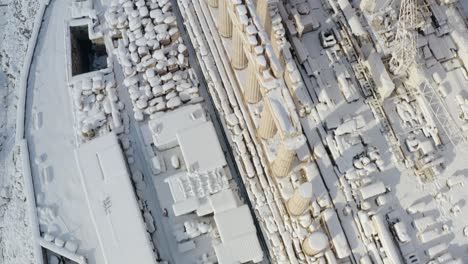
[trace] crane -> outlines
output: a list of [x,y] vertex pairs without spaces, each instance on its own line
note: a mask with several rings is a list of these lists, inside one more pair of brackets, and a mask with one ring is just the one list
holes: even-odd
[[416,24],[416,0],[401,0],[397,25],[397,30],[394,42],[394,48],[392,52],[392,56],[390,62],[390,69],[395,76],[403,76],[411,66],[415,63],[417,55],[417,49],[416,45],[417,37],[415,32]]

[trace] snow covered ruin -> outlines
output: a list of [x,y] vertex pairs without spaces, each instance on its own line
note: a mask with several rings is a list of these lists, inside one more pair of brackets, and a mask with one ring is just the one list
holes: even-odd
[[0,264],[125,264],[134,263],[207,264],[211,263],[348,264],[468,264],[468,192],[464,191],[468,175],[468,0],[47,0],[0,0],[0,231]]

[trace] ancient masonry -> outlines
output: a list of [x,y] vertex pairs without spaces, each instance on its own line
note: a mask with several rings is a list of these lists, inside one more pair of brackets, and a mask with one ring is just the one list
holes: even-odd
[[[279,11],[277,1],[245,1],[217,0],[197,1],[179,0],[178,3],[186,21],[193,44],[201,51],[198,56],[216,106],[225,119],[225,125],[231,137],[239,167],[267,243],[271,259],[278,263],[299,263],[299,261],[312,261],[307,256],[313,256],[320,252],[326,252],[326,258],[332,261],[335,257],[328,245],[310,246],[309,237],[325,232],[318,220],[314,220],[310,211],[311,201],[315,200],[311,184],[304,179],[302,183],[291,183],[291,175],[297,175],[316,165],[302,130],[301,118],[311,113],[311,101],[300,94],[305,88],[298,69],[291,53],[291,46],[285,37],[285,31]],[[329,197],[321,197],[324,210],[332,206]],[[284,192],[281,186],[285,184],[293,184],[295,192]]]

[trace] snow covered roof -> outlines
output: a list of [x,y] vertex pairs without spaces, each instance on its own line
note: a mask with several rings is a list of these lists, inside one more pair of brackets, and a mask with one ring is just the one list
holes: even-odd
[[209,196],[208,198],[211,208],[212,206],[213,211],[215,214],[229,209],[235,208],[239,205],[238,204],[237,200],[232,190],[233,189],[227,189],[214,194]]
[[148,241],[146,228],[135,196],[126,164],[117,136],[112,132],[82,145],[74,152],[79,167],[82,184],[100,246],[100,250],[106,263],[113,264],[124,264],[133,263],[148,264],[157,262],[149,240]]
[[93,6],[93,1],[91,0],[74,0],[76,1],[72,1],[71,8],[72,18],[76,18],[87,17],[95,18],[96,16],[96,12]]
[[401,256],[396,246],[394,241],[393,236],[388,227],[388,222],[387,224],[381,214],[377,214],[373,216],[372,215],[372,219],[383,248],[387,256],[391,263],[402,263]]
[[205,122],[201,124],[185,130],[181,130],[177,133],[177,137],[185,163],[189,172],[199,172],[201,173],[215,170],[215,169],[224,167],[226,165],[226,161],[215,131],[213,124],[210,122]]
[[[163,141],[167,144],[179,146],[182,154],[187,171],[182,172],[168,177],[165,181],[169,186],[174,202],[173,206],[174,214],[177,216],[196,211],[198,215],[204,215],[210,213],[214,210],[207,199],[203,199],[228,188],[227,183],[226,174],[224,168],[227,164],[225,158],[224,153],[218,140],[213,123],[209,121],[203,116],[203,118],[193,119],[191,123],[183,120],[169,124],[168,129],[176,134],[172,136],[167,132]],[[185,117],[190,116],[193,111],[197,112],[203,109],[201,107],[195,108],[188,106],[177,110],[181,116]],[[220,202],[215,199],[213,207],[219,208],[223,208],[233,203],[233,198],[226,194],[220,199],[227,199],[226,204],[219,205]],[[157,122],[163,122],[159,118]],[[234,207],[237,206],[234,199]],[[154,136],[156,146],[156,136]]]
[[344,14],[349,24],[353,34],[358,35],[356,36],[361,36],[366,34],[366,32],[362,26],[358,18],[354,9],[350,4],[348,0],[338,0],[338,3]]
[[[226,189],[207,195],[206,199],[197,195],[188,193],[184,193],[184,189],[180,184],[185,181],[189,180],[190,176],[184,180],[179,179],[185,175],[180,174],[168,178],[165,182],[169,184],[172,195],[174,199],[173,209],[176,216],[182,215],[196,211],[198,216],[214,213],[214,218],[221,240],[213,241],[213,246],[220,264],[227,263],[243,263],[251,261],[258,262],[263,259],[263,253],[256,233],[256,229],[251,215],[247,205],[238,206],[238,199],[232,189]],[[204,191],[205,195],[208,192]]]
[[368,199],[382,194],[386,192],[386,188],[384,184],[380,181],[378,181],[378,182],[370,184],[359,189],[360,194],[363,200],[367,200]]
[[188,128],[207,121],[204,110],[200,104],[195,104],[182,107],[170,112],[165,113],[156,119],[150,120],[149,125],[151,131],[153,135],[153,140],[156,147],[162,149],[166,149],[174,147],[177,145],[177,139],[176,135],[178,131],[182,131]]
[[220,264],[227,263],[243,263],[251,261],[257,262],[263,259],[263,253],[258,240],[252,217],[246,204],[239,207],[215,214],[214,217],[221,239],[221,243],[218,244],[214,244],[215,251]]
[[286,108],[286,104],[279,88],[271,91],[267,94],[271,106],[272,112],[275,117],[280,132],[286,135],[290,135],[296,132],[294,125],[291,120],[288,112]]
[[379,92],[384,99],[394,91],[395,85],[392,80],[383,63],[378,53],[374,51],[368,57],[367,61],[369,65],[369,69],[372,75]]
[[337,215],[333,209],[326,209],[322,214],[323,220],[327,227],[328,233],[332,240],[332,243],[336,252],[337,258],[343,258],[348,257],[351,253],[350,249],[347,242],[341,225]]

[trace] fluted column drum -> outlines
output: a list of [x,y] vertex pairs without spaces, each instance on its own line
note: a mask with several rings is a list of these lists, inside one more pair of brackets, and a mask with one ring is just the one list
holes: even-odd
[[219,22],[219,29],[218,27],[219,32],[222,37],[228,38],[232,37],[233,24],[231,18],[229,14],[228,9],[230,2],[230,0],[219,0],[219,18],[218,16]]
[[314,256],[326,250],[329,246],[329,240],[326,234],[321,231],[315,231],[311,233],[309,237],[308,237],[303,241],[302,246],[304,253],[309,256]]
[[242,32],[240,28],[234,28],[233,31],[233,43],[231,59],[231,63],[234,68],[238,70],[244,69],[247,65],[248,61],[244,51],[244,45],[242,36]]
[[273,174],[277,177],[284,177],[288,175],[292,165],[294,161],[295,155],[296,153],[294,149],[290,148],[285,144],[282,142],[276,156],[275,160],[273,161],[272,168]]
[[253,104],[259,102],[262,98],[262,96],[260,88],[260,84],[257,78],[256,72],[256,68],[254,64],[254,62],[248,62],[248,76],[247,85],[244,91],[244,96],[247,103]]
[[297,189],[295,191],[293,195],[287,202],[287,207],[290,214],[295,216],[299,216],[303,214],[309,207],[311,204],[313,195],[312,188],[312,184],[309,182],[305,182]]
[[258,130],[259,136],[264,139],[268,139],[272,137],[276,134],[277,130],[276,123],[275,125],[273,114],[272,116],[271,110],[267,103],[265,103],[263,110],[261,114],[260,124]]
[[306,142],[306,139],[304,135],[300,135],[289,138],[283,139],[280,146],[278,152],[277,150],[277,155],[272,165],[272,171],[275,177],[283,177],[288,175],[290,171],[296,156],[296,150],[303,146]]

